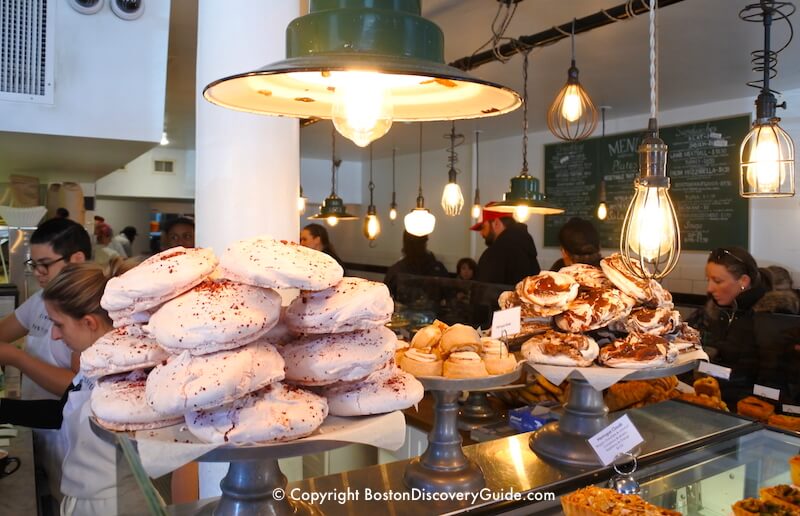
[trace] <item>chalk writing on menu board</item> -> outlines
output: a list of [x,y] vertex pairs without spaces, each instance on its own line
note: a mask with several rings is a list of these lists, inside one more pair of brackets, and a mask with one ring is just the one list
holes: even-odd
[[[722,246],[748,246],[748,200],[739,196],[739,147],[750,127],[750,116],[746,115],[723,119],[660,128],[660,136],[668,146],[668,173],[671,180],[670,192],[680,224],[682,248],[686,250],[707,250]],[[599,230],[604,255],[618,249],[620,232],[633,192],[633,182],[639,174],[637,150],[645,129],[641,131],[589,139],[581,142],[549,144],[545,146],[545,189],[548,200],[566,210],[564,214],[545,217],[545,246],[558,247],[558,230],[570,218],[576,216],[591,220]],[[605,180],[608,215],[605,221],[596,220],[600,181]]]

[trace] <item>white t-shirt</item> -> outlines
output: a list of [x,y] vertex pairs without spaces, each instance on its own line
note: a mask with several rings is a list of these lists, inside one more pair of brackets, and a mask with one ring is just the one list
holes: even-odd
[[[20,324],[28,331],[26,342],[25,351],[31,355],[49,364],[59,367],[70,369],[72,352],[62,340],[52,340],[51,336],[52,322],[49,318],[42,297],[42,292],[38,291],[15,310],[15,315]],[[44,389],[23,374],[21,385],[21,399],[60,399],[61,394],[53,394]]]
[[123,259],[128,258],[132,256],[131,243],[124,234],[117,234],[112,240],[107,247],[117,252]]

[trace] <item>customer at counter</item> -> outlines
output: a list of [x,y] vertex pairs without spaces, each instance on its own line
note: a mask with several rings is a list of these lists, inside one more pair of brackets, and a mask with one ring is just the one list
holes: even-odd
[[477,263],[473,259],[468,257],[465,257],[460,259],[457,263],[456,270],[457,279],[465,281],[475,280],[475,275],[477,271]]
[[428,236],[416,236],[404,231],[403,236],[402,259],[390,266],[385,277],[384,281],[393,297],[397,296],[398,280],[398,274],[409,274],[425,276],[448,277],[448,272],[444,265],[436,259],[433,253],[427,250]]
[[324,252],[336,260],[344,270],[344,264],[335,251],[334,247],[330,240],[329,235],[325,227],[319,224],[312,223],[305,226],[301,231],[299,241],[300,245],[319,251]]
[[786,381],[785,372],[781,370],[780,358],[784,353],[781,345],[758,341],[754,307],[766,293],[755,259],[744,249],[737,247],[715,249],[711,252],[706,265],[707,289],[709,297],[705,307],[692,314],[688,320],[689,324],[702,332],[703,346],[709,353],[713,362],[731,369],[730,380],[720,380],[723,400],[731,407],[735,407],[739,400],[753,393],[754,383],[781,388]]
[[571,217],[561,228],[558,235],[562,257],[551,266],[551,271],[557,271],[566,266],[580,263],[599,267],[601,259],[599,234],[593,224],[588,220],[577,217]]
[[477,273],[474,280],[481,282],[508,285],[514,285],[527,276],[538,274],[541,269],[537,259],[537,250],[534,242],[525,224],[517,222],[507,213],[495,212],[486,207],[482,213],[481,220],[469,229],[479,231],[487,246],[479,259]]

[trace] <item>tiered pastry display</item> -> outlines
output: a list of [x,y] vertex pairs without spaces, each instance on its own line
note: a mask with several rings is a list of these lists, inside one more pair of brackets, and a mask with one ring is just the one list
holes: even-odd
[[[515,291],[502,294],[499,301],[504,308],[518,303],[524,314],[535,314],[541,317],[552,317],[551,330],[527,340],[522,349],[523,355],[530,363],[582,367],[596,364],[608,367],[630,369],[643,369],[663,367],[673,363],[679,354],[701,348],[699,333],[681,321],[680,315],[673,307],[671,294],[653,280],[647,281],[640,280],[624,269],[619,253],[601,260],[601,269],[583,264],[564,267],[558,273],[546,272],[526,278],[517,285]],[[595,340],[609,341],[600,350]]]
[[[396,337],[382,325],[389,320],[393,306],[385,286],[356,278],[342,278],[342,269],[330,256],[287,242],[260,237],[233,243],[224,253],[217,269],[217,259],[210,250],[174,248],[155,255],[127,273],[110,281],[102,301],[118,328],[101,339],[82,356],[82,370],[86,376],[99,379],[92,395],[92,408],[99,423],[112,430],[131,430],[169,425],[185,420],[188,430],[200,440],[213,443],[240,443],[293,440],[313,433],[328,414],[352,416],[389,412],[416,404],[424,393],[420,383],[394,366]],[[280,295],[273,288],[315,289],[303,291],[283,314]]]
[[590,486],[578,490],[568,495],[560,497],[564,516],[623,516],[632,515],[655,516],[681,516],[680,512],[658,507],[647,502],[637,495],[623,495],[611,489]]
[[506,345],[499,340],[480,336],[474,328],[461,324],[450,326],[440,321],[434,323],[419,330],[412,340],[409,347],[398,352],[400,368],[417,377],[435,377],[440,376],[453,379],[483,378],[493,375],[502,375],[512,372],[518,365],[517,359],[508,350]]

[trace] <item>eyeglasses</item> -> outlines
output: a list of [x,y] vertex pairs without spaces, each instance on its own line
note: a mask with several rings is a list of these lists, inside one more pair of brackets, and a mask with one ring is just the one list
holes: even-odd
[[718,248],[710,253],[710,258],[715,261],[719,261],[726,255],[731,257],[740,263],[746,266],[746,263],[740,258],[726,249],[722,248]]
[[65,257],[62,257],[55,260],[48,262],[37,262],[32,259],[27,259],[24,263],[29,270],[37,272],[42,275],[48,274],[50,267],[60,261],[65,260]]

